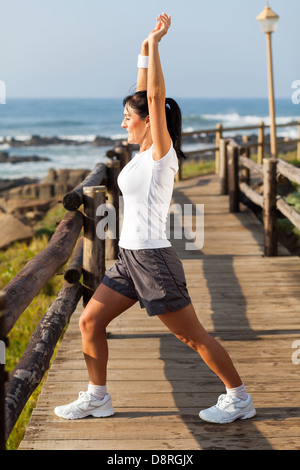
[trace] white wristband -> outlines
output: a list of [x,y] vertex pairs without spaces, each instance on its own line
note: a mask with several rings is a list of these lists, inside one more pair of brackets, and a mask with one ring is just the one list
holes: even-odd
[[139,53],[138,58],[137,67],[140,68],[146,68],[144,69],[148,68],[148,56],[144,56],[140,54]]

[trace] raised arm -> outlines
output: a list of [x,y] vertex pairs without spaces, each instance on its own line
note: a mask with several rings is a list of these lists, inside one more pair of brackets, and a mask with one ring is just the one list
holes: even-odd
[[[147,68],[145,67],[139,67],[138,70],[136,91],[143,91],[147,90]],[[148,59],[148,38],[143,41],[141,48],[140,55],[143,57],[147,57]]]
[[158,15],[156,27],[148,36],[148,48],[149,58],[147,82],[147,93],[149,112],[151,133],[153,142],[153,156],[154,160],[159,160],[166,155],[170,148],[171,140],[167,126],[165,107],[165,97],[166,99],[165,84],[159,54],[158,45],[161,39],[167,32],[172,18],[164,13],[163,15]]

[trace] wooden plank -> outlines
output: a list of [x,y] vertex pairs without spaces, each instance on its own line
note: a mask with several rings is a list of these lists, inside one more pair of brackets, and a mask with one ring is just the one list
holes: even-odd
[[[76,439],[79,435],[83,441],[94,439],[96,435],[100,432],[103,440],[108,441],[112,440],[141,439],[152,439],[161,440],[171,438],[175,435],[177,439],[198,438],[199,440],[204,438],[205,429],[209,427],[211,435],[217,431],[211,429],[211,425],[207,425],[201,422],[198,417],[197,421],[191,419],[187,422],[181,419],[177,420],[172,420],[170,416],[163,419],[159,415],[155,421],[149,415],[148,419],[141,422],[137,419],[131,420],[113,417],[112,419],[100,421],[87,418],[79,421],[68,422],[56,421],[54,426],[28,426],[28,439],[32,439],[38,430],[40,440],[47,439]],[[262,431],[265,439],[274,436],[274,421],[265,419],[263,422],[259,421],[242,423],[239,421],[232,426],[223,426],[222,431],[222,441],[238,436],[238,433],[244,434],[246,433],[249,440],[258,439]],[[300,418],[293,418],[283,425],[277,428],[276,434],[283,439],[288,439],[291,435],[300,438]]]
[[[300,424],[299,403],[300,397],[299,366],[292,364],[293,342],[300,339],[299,306],[300,260],[279,247],[280,257],[264,258],[262,226],[248,209],[241,204],[239,214],[229,214],[228,196],[220,196],[219,180],[215,175],[175,183],[174,203],[205,203],[205,242],[202,250],[186,252],[183,239],[172,242],[182,258],[188,286],[197,315],[206,328],[223,344],[231,356],[252,395],[258,416],[250,420],[234,422],[227,426],[207,424],[198,418],[199,410],[214,403],[220,393],[224,393],[224,386],[195,352],[175,338],[157,318],[149,318],[145,310],[141,310],[137,304],[112,322],[107,328],[109,345],[108,388],[113,400],[116,415],[107,419],[87,419],[69,422],[57,418],[53,412],[53,407],[75,399],[80,391],[86,389],[88,376],[81,348],[81,340],[78,324],[80,308],[73,316],[30,421],[20,449],[75,450],[145,450],[258,449],[300,450]],[[107,260],[107,269],[114,263]]]
[[[221,437],[216,437],[205,436],[201,442],[198,442],[194,439],[175,439],[177,438],[158,440],[153,439],[151,440],[138,439],[138,450],[177,451],[211,450],[299,450],[299,439],[291,436],[285,440],[281,438],[271,437],[267,440],[258,438],[254,442],[244,439],[235,437],[225,441]],[[64,440],[31,441],[27,441],[26,446],[22,446],[22,450],[97,450],[120,451],[128,451],[137,450],[137,439],[117,440],[112,440],[108,441],[95,439],[87,441],[83,443],[81,439],[75,440]]]

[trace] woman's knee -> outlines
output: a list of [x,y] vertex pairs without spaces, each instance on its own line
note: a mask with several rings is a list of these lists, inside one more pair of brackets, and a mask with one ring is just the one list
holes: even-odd
[[187,345],[194,350],[198,351],[197,350],[197,343],[191,338],[185,335],[179,334],[175,334],[176,337],[183,343]]
[[197,351],[205,344],[209,335],[198,319],[192,303],[183,309],[176,312],[168,312],[163,315],[159,315],[159,317],[164,324],[170,329],[179,340],[193,349]]
[[79,327],[82,334],[93,334],[93,335],[101,333],[102,331],[104,332],[107,325],[103,322],[101,320],[101,313],[95,314],[95,312],[87,306],[82,313],[79,320]]

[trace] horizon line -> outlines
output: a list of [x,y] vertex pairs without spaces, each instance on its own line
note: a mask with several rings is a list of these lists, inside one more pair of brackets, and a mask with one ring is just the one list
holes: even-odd
[[[55,100],[64,99],[84,99],[89,100],[105,99],[109,100],[114,99],[119,99],[121,100],[125,97],[121,96],[92,96],[94,97],[89,96],[85,97],[86,96],[12,96],[10,97],[6,97],[6,100],[13,99],[51,99]],[[213,100],[224,99],[228,100],[241,99],[259,99],[268,100],[268,96],[262,97],[264,96],[228,96],[183,96],[171,95],[177,99],[202,99]],[[291,99],[291,96],[278,96],[274,99]]]

